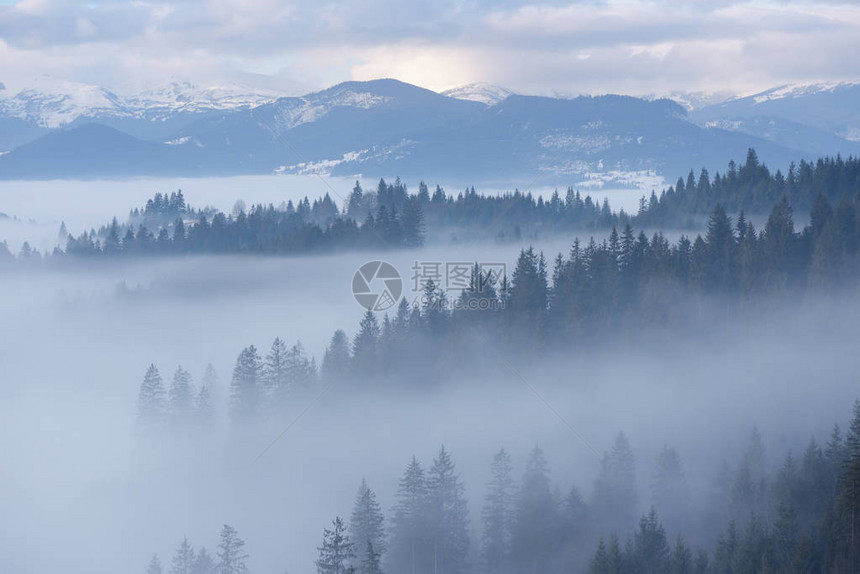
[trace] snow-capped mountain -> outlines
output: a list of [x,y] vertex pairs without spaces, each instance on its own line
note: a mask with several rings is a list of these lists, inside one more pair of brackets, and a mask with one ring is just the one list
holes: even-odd
[[[809,102],[795,120],[751,114],[735,119],[721,103],[688,113],[684,106],[667,99],[648,99],[614,95],[561,98],[514,95],[499,91],[463,90],[455,98],[391,79],[346,83],[300,97],[284,97],[255,106],[257,94],[230,96],[217,90],[196,90],[181,83],[134,99],[99,90],[81,90],[75,98],[50,100],[59,109],[113,110],[92,115],[79,115],[62,129],[41,128],[35,139],[0,156],[0,178],[14,178],[317,173],[344,176],[434,178],[471,184],[490,183],[529,186],[538,179],[544,184],[616,185],[662,174],[672,179],[693,169],[723,170],[729,158],[744,158],[749,147],[755,147],[761,160],[783,168],[790,162],[823,154],[858,154],[860,145],[807,122],[817,98],[839,96],[843,101],[828,100],[839,109],[825,111],[832,116],[854,117],[860,98],[845,97],[844,88],[798,98],[773,99],[763,102],[733,100],[736,111],[801,101]],[[0,145],[10,122],[26,123],[20,118],[0,118]]]
[[[735,123],[742,129],[750,129],[750,133],[765,134],[759,129],[764,127],[772,132],[773,125],[788,122],[814,129],[829,137],[833,136],[853,141],[860,141],[860,82],[841,81],[784,85],[747,96],[734,98],[695,110],[691,114],[691,119],[700,123],[712,122]],[[821,138],[810,133],[809,135],[824,143]]]
[[21,119],[41,127],[54,128],[68,125],[81,118],[100,118],[109,117],[160,120],[179,113],[198,113],[251,108],[273,101],[282,94],[272,92],[254,91],[238,86],[223,86],[199,87],[187,82],[175,82],[163,87],[126,95],[121,95],[100,86],[41,78],[32,87],[24,89],[13,95],[0,90],[0,112],[4,117]]
[[479,83],[470,84],[440,92],[445,96],[457,99],[479,102],[487,105],[492,106],[502,101],[514,93],[503,87],[490,84]]
[[824,93],[832,93],[857,86],[860,82],[855,82],[836,81],[832,82],[820,82],[789,84],[777,87],[749,96],[756,104],[760,104],[770,101],[784,99],[793,99],[804,98]]
[[713,92],[703,91],[690,92],[682,91],[672,91],[664,94],[647,96],[647,99],[660,99],[664,98],[673,100],[683,106],[688,112],[723,102],[733,97],[732,92],[722,91],[717,91]]

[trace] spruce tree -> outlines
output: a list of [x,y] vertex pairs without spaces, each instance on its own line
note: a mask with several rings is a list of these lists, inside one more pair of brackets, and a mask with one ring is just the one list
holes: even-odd
[[185,537],[173,557],[170,568],[169,574],[195,574],[194,569],[196,559],[194,551],[191,545]]
[[665,533],[653,506],[648,514],[640,518],[639,527],[634,533],[634,552],[633,561],[636,573],[647,574],[660,574],[665,571],[670,556],[670,552]]
[[413,457],[400,480],[393,511],[390,543],[387,562],[388,572],[427,572],[432,570],[432,541],[428,552],[428,540],[430,540],[428,520],[429,506],[428,488],[425,473],[417,459]]
[[251,345],[242,351],[238,357],[233,372],[230,397],[231,401],[231,420],[235,423],[247,423],[251,421],[257,416],[259,407],[259,382],[262,365],[260,358],[255,347]]
[[380,556],[378,552],[376,552],[372,543],[368,540],[363,560],[359,570],[360,574],[383,574],[381,567]]
[[466,570],[466,562],[469,545],[469,524],[467,504],[464,493],[465,488],[455,471],[455,466],[450,455],[443,446],[428,473],[427,478],[429,501],[429,517],[432,522],[432,538],[434,557],[434,571],[440,571],[452,574],[463,574]]
[[603,532],[626,532],[634,523],[637,502],[634,455],[625,436],[622,432],[617,438],[612,450],[604,455],[594,489],[591,503],[594,517],[597,521],[597,527]]
[[180,430],[189,426],[192,421],[194,406],[194,400],[192,385],[192,379],[190,373],[179,366],[174,375],[169,391],[169,414],[171,427],[175,430]]
[[195,423],[200,428],[208,428],[214,423],[214,407],[212,403],[211,395],[208,389],[205,385],[201,385],[200,389],[195,399]]
[[355,556],[354,546],[345,532],[346,528],[343,521],[339,516],[333,520],[333,529],[324,529],[322,546],[318,547],[319,555],[316,565],[318,574],[345,574],[349,564]]
[[321,376],[324,381],[329,382],[334,382],[339,380],[348,375],[351,360],[349,342],[344,330],[337,330],[332,337],[328,347],[325,352],[321,369]]
[[205,547],[201,547],[196,556],[192,570],[193,574],[216,574],[216,563]]
[[487,487],[487,492],[484,497],[485,502],[481,516],[483,529],[482,540],[482,557],[487,571],[493,573],[500,573],[507,564],[510,558],[511,528],[512,530],[514,494],[513,490],[512,465],[509,454],[502,448],[494,457],[491,466],[491,473],[492,477]]
[[546,569],[550,558],[550,552],[556,541],[556,526],[557,522],[556,507],[550,488],[547,464],[543,451],[539,447],[535,447],[529,456],[521,488],[518,494],[511,544],[513,555],[521,571],[538,572]]
[[653,478],[651,492],[651,500],[653,505],[659,513],[668,531],[673,534],[680,534],[687,530],[687,515],[689,511],[690,499],[690,490],[682,468],[679,455],[674,448],[665,446],[658,457],[657,470]]
[[375,315],[372,311],[368,310],[363,317],[360,324],[359,331],[355,336],[353,343],[353,362],[357,369],[362,373],[368,373],[373,371],[376,361],[378,351],[377,346],[381,331]]
[[245,542],[239,538],[235,529],[230,526],[225,524],[222,528],[220,536],[221,540],[218,547],[218,555],[217,574],[246,574],[248,570],[246,563],[248,556],[244,550]]
[[364,548],[371,544],[378,557],[384,555],[387,547],[386,533],[384,527],[384,518],[381,507],[377,501],[375,493],[368,487],[366,481],[362,479],[356,498],[349,524],[349,532],[350,540],[355,544],[356,548]]
[[267,393],[271,395],[278,395],[282,392],[288,391],[289,383],[287,373],[287,348],[284,342],[277,336],[273,342],[264,362],[262,372],[262,381]]
[[164,423],[167,412],[167,405],[163,381],[155,365],[151,364],[148,368],[140,388],[138,399],[138,421],[141,426],[147,428],[152,428],[157,427]]
[[610,568],[609,558],[604,540],[601,538],[596,552],[591,561],[589,569],[589,574],[613,574]]
[[147,566],[144,574],[162,574],[162,566],[157,554],[153,554],[150,561]]

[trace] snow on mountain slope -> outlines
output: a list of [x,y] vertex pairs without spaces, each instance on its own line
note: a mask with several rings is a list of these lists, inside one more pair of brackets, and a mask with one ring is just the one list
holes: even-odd
[[39,127],[52,128],[61,127],[81,118],[133,118],[160,121],[178,113],[196,113],[249,108],[273,101],[279,96],[275,93],[249,89],[238,86],[218,86],[201,88],[187,82],[174,82],[164,87],[152,89],[129,95],[120,95],[102,87],[42,77],[37,79],[32,87],[23,89],[13,95],[4,90],[0,92],[0,116],[21,119]]
[[345,87],[331,94],[331,90],[310,94],[306,96],[297,98],[285,98],[277,102],[277,112],[275,117],[276,127],[281,133],[294,128],[300,125],[313,122],[324,116],[337,107],[343,107],[369,109],[385,103],[391,100],[389,96],[375,94],[371,92],[356,90],[349,87]]
[[480,102],[492,107],[514,93],[503,87],[481,83],[474,83],[440,92],[445,96],[457,99]]
[[860,82],[819,82],[815,83],[811,83],[789,84],[770,89],[750,96],[756,104],[760,104],[764,102],[788,98],[800,98],[826,92],[832,92],[844,88],[849,88],[860,84]]

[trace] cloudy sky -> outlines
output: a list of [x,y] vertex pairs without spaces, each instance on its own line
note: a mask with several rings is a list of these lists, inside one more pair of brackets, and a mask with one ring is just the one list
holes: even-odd
[[524,93],[559,94],[620,92],[642,95],[689,91],[748,93],[787,82],[860,79],[860,5],[851,2],[821,1],[732,2],[728,0],[620,0],[598,1],[437,0],[432,2],[401,0],[366,0],[344,3],[321,0],[196,0],[152,1],[0,0],[0,80],[11,91],[51,78],[99,84],[120,90],[164,84],[177,79],[204,85],[239,83],[297,94],[349,79],[392,77],[439,90],[477,81],[499,84]]

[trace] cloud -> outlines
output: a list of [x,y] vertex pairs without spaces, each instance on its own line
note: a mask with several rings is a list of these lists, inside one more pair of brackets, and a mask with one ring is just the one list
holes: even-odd
[[566,93],[622,91],[641,94],[683,90],[718,90],[749,91],[788,81],[859,78],[860,63],[844,55],[856,53],[860,39],[860,6],[826,1],[739,2],[695,1],[680,6],[667,0],[548,2],[457,0],[418,4],[392,0],[371,0],[361,3],[259,0],[252,3],[237,0],[109,1],[82,3],[70,0],[23,0],[12,6],[0,6],[0,63],[9,86],[24,85],[33,75],[48,74],[96,83],[118,84],[132,79],[160,84],[173,77],[201,82],[226,82],[266,76],[272,85],[288,91],[320,87],[349,78],[393,76],[438,90],[474,80],[499,83],[521,91]]

